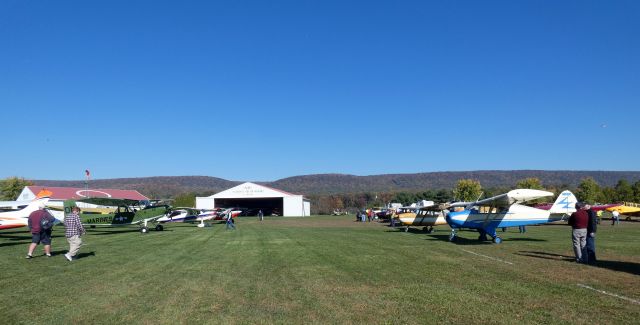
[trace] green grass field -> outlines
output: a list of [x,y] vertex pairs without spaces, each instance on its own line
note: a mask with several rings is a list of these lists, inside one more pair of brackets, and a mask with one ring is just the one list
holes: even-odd
[[[569,227],[562,225],[530,226],[526,234],[519,234],[515,228],[501,234],[505,242],[499,245],[476,242],[477,233],[462,231],[458,243],[447,242],[449,227],[441,227],[429,235],[418,230],[405,233],[378,223],[355,223],[353,216],[323,217],[301,218],[267,218],[263,223],[251,218],[239,218],[236,231],[225,231],[223,223],[202,229],[188,224],[167,225],[165,231],[142,234],[132,228],[90,229],[78,260],[69,263],[63,256],[67,247],[62,226],[54,231],[53,258],[44,257],[40,246],[32,260],[24,259],[30,238],[26,228],[0,231],[0,318],[4,324],[26,323],[49,324],[100,323],[187,324],[201,323],[232,324],[278,323],[287,324],[313,323],[388,323],[392,324],[459,323],[487,324],[542,323],[637,324],[640,314],[640,222],[624,222],[614,228],[606,222],[600,226],[597,241],[599,265],[590,266],[573,263]],[[607,295],[584,286],[619,296]]]

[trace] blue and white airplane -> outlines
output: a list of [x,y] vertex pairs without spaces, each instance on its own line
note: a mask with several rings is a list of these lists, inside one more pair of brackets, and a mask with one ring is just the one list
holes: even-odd
[[502,239],[496,233],[496,228],[521,226],[546,223],[561,220],[566,216],[576,211],[575,209],[576,197],[568,190],[563,191],[549,210],[544,210],[524,205],[520,203],[554,195],[552,192],[529,189],[517,189],[497,196],[469,203],[463,211],[447,213],[446,220],[452,229],[449,240],[455,242],[457,229],[464,228],[477,229],[480,234],[479,241],[487,240],[487,235],[492,237],[494,243],[501,243]]

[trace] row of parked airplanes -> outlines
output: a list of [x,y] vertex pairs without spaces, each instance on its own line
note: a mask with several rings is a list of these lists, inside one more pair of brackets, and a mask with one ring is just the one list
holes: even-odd
[[[457,231],[464,228],[478,231],[480,240],[487,240],[489,235],[495,243],[501,243],[501,239],[497,234],[497,229],[546,223],[563,220],[575,211],[576,197],[568,190],[561,192],[553,204],[533,206],[524,205],[528,202],[554,196],[552,192],[530,189],[516,189],[506,193],[488,198],[471,202],[456,202],[433,205],[416,208],[400,209],[397,218],[406,226],[422,226],[430,232],[434,226],[447,225],[451,228],[450,241],[456,241]],[[157,230],[163,230],[162,223],[173,222],[200,222],[199,227],[205,226],[204,221],[221,220],[230,215],[234,218],[244,212],[239,208],[221,209],[202,211],[190,208],[172,208],[168,205],[155,205],[140,207],[138,201],[98,198],[90,198],[79,200],[66,200],[62,209],[51,205],[47,209],[60,222],[64,221],[64,216],[70,212],[72,207],[80,203],[112,208],[84,208],[80,215],[82,223],[87,226],[115,226],[138,225],[141,232],[147,233],[151,224]],[[14,201],[0,202],[0,208],[27,205],[20,209],[0,212],[0,229],[25,227],[30,213],[47,204],[49,198],[43,197],[30,202],[20,202]],[[594,210],[611,209],[622,211],[620,204],[595,206]],[[640,212],[639,206],[634,213]]]
[[[472,202],[458,202],[438,204],[430,204],[420,207],[402,207],[397,209],[395,215],[406,231],[412,226],[423,227],[426,232],[430,233],[434,226],[449,225],[451,232],[449,236],[449,241],[455,241],[457,237],[457,231],[464,228],[476,230],[479,234],[479,240],[484,241],[490,236],[495,244],[503,241],[497,233],[497,229],[548,223],[563,220],[575,211],[576,198],[573,193],[567,190],[562,192],[552,204],[539,204],[532,207],[523,203],[554,196],[553,192],[529,189],[516,189],[500,195]],[[630,215],[640,215],[640,206],[626,203],[615,203],[617,204],[594,205],[591,209],[595,211],[605,210],[625,213],[628,220]]]
[[80,218],[83,225],[91,227],[102,226],[124,226],[137,225],[142,233],[148,232],[151,225],[156,230],[160,231],[164,229],[163,224],[171,222],[200,222],[198,226],[203,227],[205,221],[218,220],[223,220],[230,215],[234,218],[242,214],[244,210],[236,208],[205,210],[199,210],[191,208],[173,208],[168,205],[159,205],[139,206],[140,202],[135,200],[102,198],[89,198],[78,200],[65,200],[62,208],[48,204],[49,197],[42,197],[29,202],[13,201],[0,201],[0,229],[6,229],[24,227],[28,226],[28,217],[30,213],[43,207],[53,215],[57,223],[63,222],[65,216],[70,213],[72,207],[80,205],[93,207],[81,209]]

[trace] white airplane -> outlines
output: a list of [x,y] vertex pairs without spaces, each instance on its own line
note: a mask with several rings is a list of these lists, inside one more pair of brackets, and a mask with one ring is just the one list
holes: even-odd
[[[13,228],[24,227],[28,225],[28,216],[34,211],[38,210],[41,205],[44,206],[49,201],[49,197],[44,197],[29,202],[24,208],[16,210],[12,210],[4,212],[0,212],[0,229],[9,229]],[[60,220],[58,214],[53,214],[56,219]],[[7,201],[10,202],[21,202],[19,201]],[[12,205],[4,205],[6,206],[10,206]]]
[[501,243],[502,239],[496,233],[497,228],[529,225],[546,223],[561,220],[566,216],[576,211],[575,209],[576,197],[568,190],[563,191],[549,210],[545,210],[527,206],[520,203],[554,195],[552,192],[529,189],[516,189],[500,195],[470,203],[465,210],[457,212],[448,212],[445,219],[452,229],[449,241],[456,241],[456,229],[463,228],[477,229],[480,234],[479,240],[486,240],[488,235],[492,237],[494,243]]

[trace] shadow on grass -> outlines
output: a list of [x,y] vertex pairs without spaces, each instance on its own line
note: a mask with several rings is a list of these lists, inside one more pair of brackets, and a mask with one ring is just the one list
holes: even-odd
[[[457,236],[455,241],[452,243],[459,245],[490,245],[493,243],[490,241],[479,241],[477,238],[473,239],[466,238],[458,236]],[[449,234],[429,234],[428,236],[432,238],[433,239],[426,239],[429,240],[434,240],[449,241]]]
[[[102,229],[87,229],[87,234],[95,235],[98,236],[107,235],[126,234],[133,233],[137,232],[140,233],[140,229],[136,228],[126,229],[109,228],[105,229],[104,228]],[[165,229],[162,231],[157,231],[153,229],[150,229],[148,233],[170,232],[174,230],[169,229]]]
[[91,251],[92,252],[80,253],[75,256],[77,257],[75,258],[80,259],[88,257],[92,257],[96,256],[95,252]]
[[[624,272],[629,273],[635,275],[640,275],[640,263],[617,261],[599,260],[594,264],[588,264],[594,267],[603,268],[615,271]],[[518,255],[544,259],[575,263],[575,256],[570,256],[557,254],[545,252],[531,251],[521,251],[514,254]]]
[[516,255],[532,257],[552,260],[565,261],[575,262],[575,257],[545,252],[533,251],[521,251],[517,253],[515,253]]
[[[9,240],[9,242],[4,242],[0,243],[0,247],[19,245],[25,245],[30,243],[32,238],[32,237],[29,233],[21,232],[2,232],[4,233],[0,233],[0,238]],[[6,235],[8,234],[22,234],[20,235]]]

